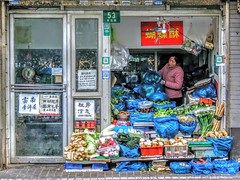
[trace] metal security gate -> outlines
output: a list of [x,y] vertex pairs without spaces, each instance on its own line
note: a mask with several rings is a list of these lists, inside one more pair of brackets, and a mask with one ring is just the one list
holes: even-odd
[[232,150],[231,155],[234,159],[236,159],[240,157],[239,146],[240,148],[240,143],[238,139],[240,138],[240,132],[239,134],[240,126],[239,120],[240,98],[240,80],[239,82],[240,75],[239,71],[240,67],[240,63],[239,59],[240,55],[240,15],[238,12],[237,8],[239,8],[237,2],[230,2],[230,21],[229,25],[230,37],[229,43],[230,47],[229,62],[229,85],[230,83],[229,90],[229,101],[230,105],[229,110],[229,118],[230,122],[231,134],[234,136],[236,141],[234,141]]

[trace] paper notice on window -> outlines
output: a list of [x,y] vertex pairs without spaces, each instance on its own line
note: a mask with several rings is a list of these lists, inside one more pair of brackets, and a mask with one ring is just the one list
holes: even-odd
[[78,85],[77,87],[79,87],[76,89],[81,90],[96,90],[97,86],[97,70],[78,70],[78,77],[77,81]]
[[75,119],[78,120],[94,120],[95,116],[95,101],[93,100],[75,100]]
[[19,94],[19,101],[18,99],[19,103],[18,102],[19,106],[19,114],[28,115],[38,115],[39,113],[39,95],[35,94]]
[[40,98],[40,115],[43,116],[59,116],[60,114],[60,95],[55,95],[51,94],[53,95],[41,95]]

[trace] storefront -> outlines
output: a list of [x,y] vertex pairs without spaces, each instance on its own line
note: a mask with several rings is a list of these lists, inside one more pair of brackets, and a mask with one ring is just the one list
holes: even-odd
[[[99,132],[111,123],[111,110],[110,106],[112,81],[111,75],[122,77],[126,74],[139,73],[146,64],[150,58],[155,69],[159,68],[170,54],[175,53],[182,57],[185,71],[207,64],[207,68],[214,78],[219,100],[226,101],[224,66],[218,66],[214,60],[217,55],[227,55],[223,40],[225,36],[222,11],[226,6],[216,2],[193,4],[194,10],[189,6],[180,3],[178,7],[175,3],[152,5],[118,5],[114,4],[86,6],[75,2],[51,3],[25,3],[17,0],[16,4],[5,2],[7,18],[1,20],[6,22],[6,27],[8,34],[7,42],[6,67],[6,121],[6,134],[7,151],[5,155],[7,159],[6,163],[57,163],[65,161],[63,157],[64,148],[69,142],[75,127],[92,129]],[[115,41],[128,50],[132,57],[131,64],[123,73],[119,74],[119,69],[114,69],[110,64],[111,58],[111,29],[114,34]],[[149,40],[145,36],[149,28],[154,29],[166,24],[172,24],[173,30],[182,29],[179,40],[173,41],[167,40],[164,45],[163,37],[154,37]],[[210,31],[213,36],[212,42],[215,48],[203,49],[197,56],[180,47],[188,39],[197,44],[204,44]],[[109,24],[104,15],[104,10],[120,14],[120,20]],[[226,128],[226,117],[221,125]],[[144,22],[148,29],[143,28]],[[170,35],[168,29],[166,34]]]

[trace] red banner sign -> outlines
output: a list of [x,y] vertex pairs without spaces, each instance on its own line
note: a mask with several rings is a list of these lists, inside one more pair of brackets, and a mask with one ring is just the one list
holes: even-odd
[[141,22],[141,45],[144,46],[150,46],[169,45],[182,45],[183,43],[183,22],[181,21],[173,21],[166,24],[166,33],[162,28],[162,24],[159,28],[157,22]]

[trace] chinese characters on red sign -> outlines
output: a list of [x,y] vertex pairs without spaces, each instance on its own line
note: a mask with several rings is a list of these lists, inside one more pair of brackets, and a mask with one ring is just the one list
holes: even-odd
[[[157,23],[155,22],[141,22],[141,45],[144,46],[150,46],[169,45],[182,45],[183,43],[183,22],[181,21],[172,21],[167,24],[166,27],[167,32],[165,33],[164,33],[160,31],[155,31],[153,30],[157,27]],[[169,26],[170,23],[170,28]]]

